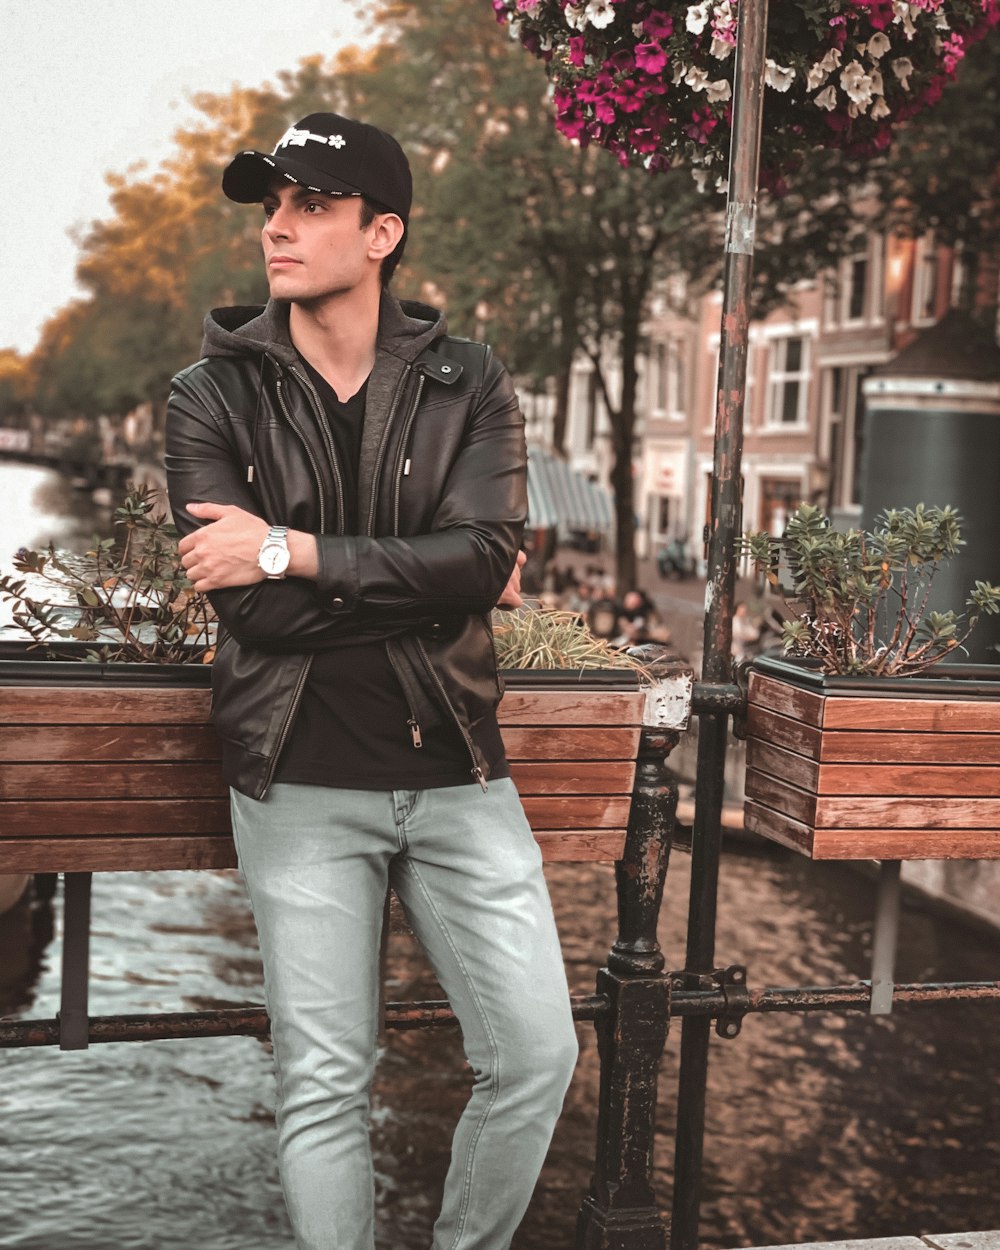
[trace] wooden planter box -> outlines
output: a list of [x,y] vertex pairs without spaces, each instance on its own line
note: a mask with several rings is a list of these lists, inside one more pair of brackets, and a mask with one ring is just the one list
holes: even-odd
[[948,666],[920,678],[877,679],[826,677],[789,661],[758,659],[750,673],[745,820],[747,829],[817,859],[1000,859],[1000,666]]
[[[230,830],[228,792],[220,772],[220,743],[210,723],[210,670],[196,666],[91,665],[74,662],[0,658],[0,873],[235,867],[236,858]],[[633,673],[508,672],[500,718],[512,771],[533,829],[547,859],[614,860],[621,855],[629,813],[644,700]]]

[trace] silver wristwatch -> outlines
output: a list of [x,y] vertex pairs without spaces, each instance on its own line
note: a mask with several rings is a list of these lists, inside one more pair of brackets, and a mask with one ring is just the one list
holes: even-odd
[[290,559],[290,554],[287,543],[288,526],[271,526],[261,546],[258,556],[258,564],[265,573],[267,578],[276,580],[285,578]]

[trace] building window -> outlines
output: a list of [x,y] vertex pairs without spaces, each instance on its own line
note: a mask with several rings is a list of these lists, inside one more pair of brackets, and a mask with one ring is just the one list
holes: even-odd
[[918,242],[914,269],[912,319],[915,324],[930,324],[936,320],[936,313],[938,290],[938,255],[933,233],[929,233]]
[[808,385],[808,350],[806,337],[800,336],[790,336],[774,340],[771,345],[768,384],[768,400],[766,422],[769,427],[776,428],[805,426]]
[[654,348],[654,381],[653,408],[656,413],[674,416],[680,415],[684,410],[683,342],[675,337],[671,337],[664,341],[658,341]]
[[868,273],[868,255],[862,254],[847,259],[847,281],[845,285],[846,306],[845,321],[858,321],[864,318],[866,310],[866,289]]
[[802,501],[801,481],[793,479],[762,477],[760,484],[760,504],[759,527],[775,538],[779,538],[783,535],[789,516]]

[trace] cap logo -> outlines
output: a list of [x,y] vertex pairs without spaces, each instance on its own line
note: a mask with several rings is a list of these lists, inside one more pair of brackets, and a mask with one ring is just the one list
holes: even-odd
[[347,144],[345,138],[339,134],[329,135],[318,134],[292,126],[288,128],[274,149],[272,154],[276,154],[282,147],[293,146],[304,147],[308,141],[314,141],[326,146],[332,146],[339,150]]

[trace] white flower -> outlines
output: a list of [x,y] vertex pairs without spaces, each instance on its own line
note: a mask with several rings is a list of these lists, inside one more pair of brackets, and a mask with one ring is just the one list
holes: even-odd
[[689,6],[686,15],[686,28],[689,32],[697,35],[703,32],[709,20],[708,3],[703,3]]
[[904,0],[893,0],[892,4],[894,16],[894,24],[902,24],[904,32],[908,40],[912,40],[916,31],[911,10],[911,5]]
[[837,106],[836,88],[832,84],[816,96],[813,102],[817,106],[828,111],[834,110]]
[[884,86],[882,74],[876,69],[871,71],[870,76],[869,75],[872,88],[873,95],[882,95],[884,92]]
[[864,68],[858,61],[851,61],[842,71],[840,75],[840,84],[850,100],[855,104],[867,106],[871,101],[873,90],[873,81],[865,72]]
[[895,58],[891,63],[891,67],[895,76],[900,82],[904,90],[909,90],[909,85],[908,80],[910,76],[914,71],[914,66],[911,60],[906,57]]
[[808,90],[813,91],[824,82],[835,67],[839,66],[841,58],[841,52],[839,48],[831,48],[820,61],[814,64],[807,73],[806,84]]
[[597,29],[605,28],[613,22],[615,17],[615,6],[612,0],[590,0],[586,7],[585,14],[590,24]]
[[867,44],[867,52],[872,59],[877,61],[889,50],[891,45],[889,39],[880,31],[874,34]]
[[720,193],[727,194],[729,185],[728,179],[720,175],[716,178],[715,185],[715,190]]
[[685,83],[695,92],[701,91],[706,89],[708,82],[708,76],[706,71],[700,67],[692,66],[688,68],[684,78]]
[[637,39],[641,39],[644,34],[644,26],[642,22],[632,24],[631,29],[633,36]]
[[584,30],[587,23],[587,15],[584,8],[579,8],[574,4],[569,4],[565,9],[563,15],[567,24],[571,29],[580,30]]
[[875,120],[879,120],[890,115],[891,111],[883,95],[879,95],[873,107],[872,107],[870,116]]
[[951,29],[950,24],[945,13],[939,12],[936,17],[935,22],[936,29],[942,29],[947,30]]
[[727,59],[732,53],[734,49],[733,45],[724,40],[714,37],[709,50],[711,55],[715,58],[721,61]]
[[730,82],[726,79],[719,79],[706,84],[705,89],[707,99],[711,102],[718,102],[730,99],[732,92]]
[[707,185],[708,177],[708,172],[704,169],[692,169],[691,172],[699,192],[704,193]]
[[795,71],[793,67],[783,67],[778,65],[771,59],[767,57],[765,72],[765,84],[782,93],[787,91],[795,77]]
[[677,59],[672,62],[671,73],[672,83],[675,85],[679,84],[685,77],[687,73],[687,67]]

